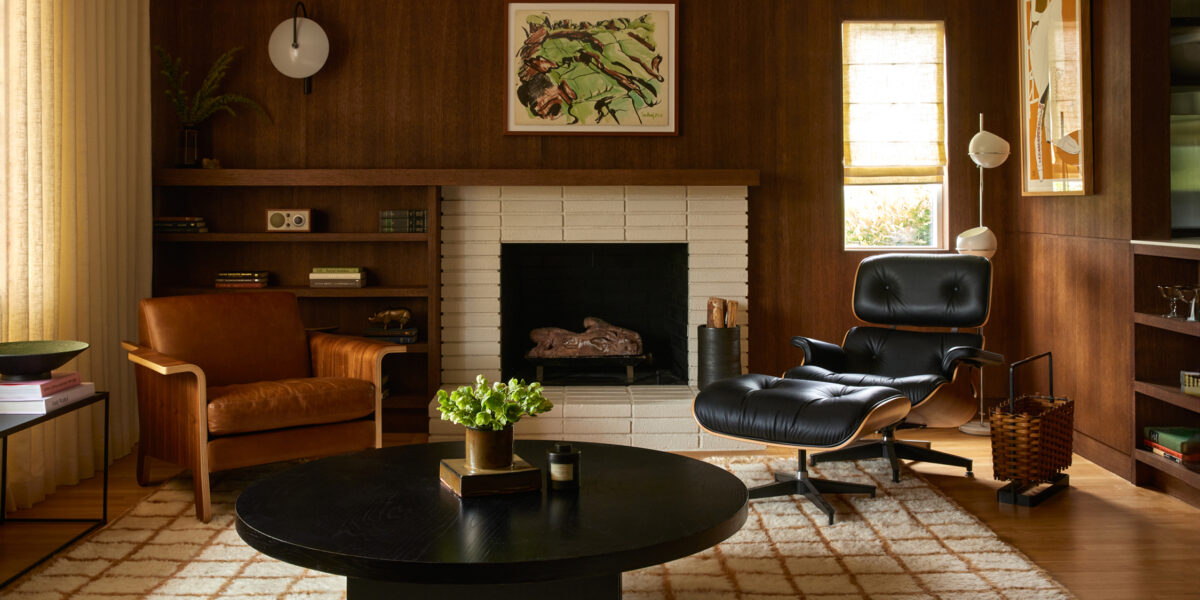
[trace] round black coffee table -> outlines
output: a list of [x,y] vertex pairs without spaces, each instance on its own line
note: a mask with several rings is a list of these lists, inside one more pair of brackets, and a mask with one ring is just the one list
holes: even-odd
[[[293,467],[255,482],[236,499],[237,531],[249,545],[272,557],[300,566],[347,576],[348,598],[529,599],[533,598],[608,599],[621,597],[621,573],[687,556],[717,544],[740,529],[747,516],[747,490],[738,478],[722,469],[691,458],[641,448],[576,442],[581,452],[581,489],[574,492],[541,491],[506,495],[460,498],[439,483],[439,460],[464,456],[461,441],[385,448],[332,457]],[[516,441],[516,453],[545,472],[550,441]]]

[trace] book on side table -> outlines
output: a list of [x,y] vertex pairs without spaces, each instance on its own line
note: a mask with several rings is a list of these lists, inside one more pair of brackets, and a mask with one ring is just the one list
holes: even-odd
[[63,373],[53,373],[49,379],[26,381],[0,381],[0,400],[34,400],[44,398],[69,389],[81,383],[81,378],[78,372],[67,372]]
[[36,399],[24,400],[6,399],[0,400],[0,414],[45,414],[94,395],[96,390],[93,382],[82,382],[64,391]]

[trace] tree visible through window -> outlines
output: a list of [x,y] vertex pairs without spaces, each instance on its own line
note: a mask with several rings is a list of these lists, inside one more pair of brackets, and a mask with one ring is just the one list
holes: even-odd
[[844,22],[843,27],[843,86],[844,242],[846,248],[945,248],[943,191],[945,167],[944,30],[942,22]]

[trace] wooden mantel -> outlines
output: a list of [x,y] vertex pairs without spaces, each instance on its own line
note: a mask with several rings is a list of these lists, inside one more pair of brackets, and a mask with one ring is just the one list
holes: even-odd
[[694,186],[758,186],[760,181],[759,170],[715,169],[155,169],[154,185],[175,187],[236,186],[256,187],[323,186],[472,186],[495,185],[568,186],[626,185],[663,186],[689,185]]

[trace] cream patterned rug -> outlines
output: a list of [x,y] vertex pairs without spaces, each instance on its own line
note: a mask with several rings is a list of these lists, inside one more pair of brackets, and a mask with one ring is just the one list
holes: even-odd
[[[803,498],[789,497],[751,501],[748,520],[740,532],[712,549],[674,562],[624,574],[623,582],[625,600],[741,599],[872,600],[1043,600],[1073,598],[1067,590],[974,517],[909,470],[900,483],[892,483],[885,460],[825,464],[813,474],[832,479],[876,484],[881,489],[874,499],[864,496],[829,496],[838,512],[835,526]],[[233,500],[261,470],[232,471],[214,482],[212,523],[203,524],[195,520],[189,479],[173,479],[133,509],[21,581],[0,592],[0,596],[16,600],[213,599],[266,599],[329,600],[345,598],[345,578],[293,566],[271,559],[246,546],[233,528]],[[771,481],[773,470],[796,471],[795,458],[741,457],[709,460],[754,485]]]

